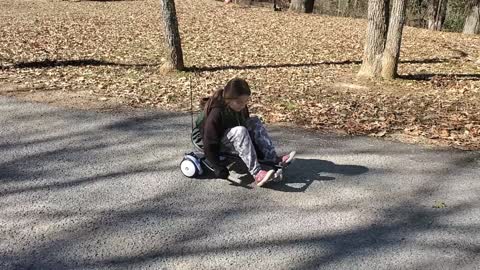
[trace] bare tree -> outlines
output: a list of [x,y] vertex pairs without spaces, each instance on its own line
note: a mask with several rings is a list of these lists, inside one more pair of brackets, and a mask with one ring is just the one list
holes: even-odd
[[433,30],[440,31],[442,28],[446,17],[447,7],[448,0],[429,0],[428,4],[427,15],[428,19],[427,26],[428,24],[428,29]]
[[368,22],[366,39],[363,60],[358,76],[365,77],[382,77],[385,79],[392,79],[396,77],[402,36],[405,19],[406,7],[407,0],[393,0],[391,17],[389,12],[390,0],[370,0],[368,4]]
[[480,32],[480,0],[470,0],[467,6],[467,17],[466,17],[464,26],[463,33],[468,34],[479,34]]
[[168,58],[166,63],[162,66],[162,70],[168,71],[171,70],[184,70],[183,54],[181,44],[181,40],[178,28],[178,24],[174,0],[161,0],[162,13],[165,31],[165,39],[167,48]]
[[340,16],[350,16],[354,14],[356,9],[358,5],[358,0],[337,0],[337,9],[336,14]]
[[394,0],[392,7],[392,15],[390,19],[385,50],[383,53],[382,66],[382,77],[385,79],[392,79],[397,77],[397,70],[400,51],[401,41],[403,30],[403,26],[405,22],[405,15],[407,0]]
[[292,11],[306,13],[312,13],[314,8],[314,4],[315,0],[291,0],[290,7],[288,8]]
[[281,6],[280,8],[277,4],[277,0],[273,0],[273,10],[276,11],[281,11]]
[[354,16],[356,12],[359,0],[348,0],[347,10],[345,11],[344,16]]
[[367,14],[368,21],[367,30],[364,53],[362,65],[358,75],[364,77],[374,77],[380,74],[381,70],[381,65],[382,55],[385,48],[387,29],[387,17],[388,19],[387,10],[389,0],[370,0],[368,3],[368,16]]

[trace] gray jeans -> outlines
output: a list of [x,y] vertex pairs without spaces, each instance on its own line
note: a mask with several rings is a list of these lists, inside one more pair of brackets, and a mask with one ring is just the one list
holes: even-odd
[[247,127],[239,126],[229,129],[226,132],[222,139],[222,151],[226,151],[237,154],[247,166],[248,170],[254,177],[261,169],[257,156],[256,148],[263,156],[263,160],[276,162],[277,156],[274,146],[270,137],[268,134],[266,129],[258,117],[254,116],[248,119],[246,123]]

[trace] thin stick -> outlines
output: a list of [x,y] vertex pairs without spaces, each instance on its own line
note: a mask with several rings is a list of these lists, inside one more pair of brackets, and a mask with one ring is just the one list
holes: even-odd
[[191,124],[192,130],[194,129],[193,116],[193,93],[192,89],[191,74],[189,77],[190,99],[191,103],[190,109],[191,119]]

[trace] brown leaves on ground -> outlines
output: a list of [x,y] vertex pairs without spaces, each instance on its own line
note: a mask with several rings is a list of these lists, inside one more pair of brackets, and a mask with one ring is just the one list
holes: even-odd
[[[199,98],[224,85],[228,79],[237,76],[247,79],[254,91],[252,110],[269,122],[290,122],[314,129],[339,131],[344,133],[417,140],[467,149],[480,149],[479,137],[480,133],[480,66],[477,62],[480,52],[480,37],[455,33],[435,32],[407,27],[404,32],[399,70],[402,77],[394,81],[368,81],[355,79],[355,75],[360,66],[366,20],[272,11],[266,8],[241,6],[209,0],[176,0],[184,53],[184,60],[190,71],[164,75],[159,70],[164,61],[163,28],[160,13],[160,1],[41,1],[7,0],[2,3],[0,37],[0,84],[17,85],[20,89],[31,89],[30,94],[37,92],[75,93],[85,98],[94,97],[98,100],[117,99],[131,106],[151,106],[163,109],[187,111],[190,107],[190,89],[197,105]],[[27,95],[10,90],[9,95]]]

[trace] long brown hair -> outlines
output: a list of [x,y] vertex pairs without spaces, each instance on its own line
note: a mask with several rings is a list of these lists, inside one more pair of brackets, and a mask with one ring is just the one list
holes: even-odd
[[201,99],[200,104],[204,111],[205,117],[209,114],[213,107],[224,106],[226,99],[234,99],[246,95],[251,95],[251,91],[249,86],[247,82],[243,79],[239,78],[234,78],[227,82],[225,87],[214,92],[212,96]]

